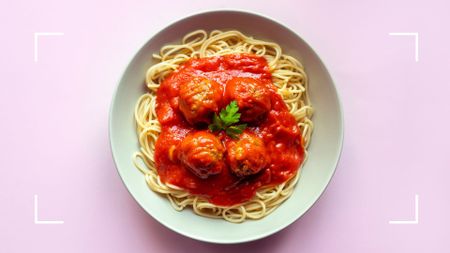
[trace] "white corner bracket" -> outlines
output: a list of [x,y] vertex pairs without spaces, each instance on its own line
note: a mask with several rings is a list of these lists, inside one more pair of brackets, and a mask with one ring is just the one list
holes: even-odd
[[38,213],[38,195],[34,195],[34,223],[37,224],[51,224],[55,225],[56,224],[63,224],[64,222],[65,221],[55,220],[39,220]]
[[393,220],[389,221],[389,224],[419,224],[419,196],[417,193],[415,196],[415,211],[414,220]]
[[418,62],[419,60],[419,33],[417,32],[391,32],[393,33],[389,33],[389,35],[394,36],[414,36],[415,40],[415,61]]
[[64,35],[64,33],[58,32],[35,32],[34,35],[34,62],[38,62],[38,45],[39,37],[42,36],[60,36]]

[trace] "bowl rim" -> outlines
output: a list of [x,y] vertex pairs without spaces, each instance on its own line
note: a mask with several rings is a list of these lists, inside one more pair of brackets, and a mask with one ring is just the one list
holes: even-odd
[[[336,87],[336,83],[330,73],[329,69],[313,47],[305,40],[301,37],[288,26],[283,23],[261,13],[237,8],[231,9],[227,8],[219,9],[203,10],[189,14],[177,19],[172,20],[170,23],[148,37],[145,40],[141,45],[129,59],[116,84],[109,109],[108,132],[109,144],[115,167],[118,174],[127,191],[144,211],[155,220],[170,230],[189,238],[209,243],[224,244],[238,244],[258,240],[274,234],[297,222],[302,216],[309,212],[312,207],[316,204],[323,195],[329,185],[331,180],[336,172],[338,164],[342,154],[344,138],[344,113],[340,95]],[[316,199],[306,206],[305,212],[294,215],[295,216],[274,229],[267,232],[232,241],[228,240],[212,240],[200,236],[187,233],[173,226],[162,220],[158,219],[145,209],[141,202],[131,191],[127,186],[119,166],[115,155],[118,151],[115,150],[113,143],[113,123],[115,103],[120,85],[126,73],[130,67],[132,62],[145,47],[150,40],[169,28],[179,23],[198,16],[214,14],[223,14],[225,13],[249,15],[268,20],[286,29],[296,37],[305,43],[305,45],[311,49],[312,53],[322,64],[332,83],[332,87],[337,99],[340,122],[338,136],[339,141],[338,146],[339,151],[337,153],[333,165],[333,170]]]

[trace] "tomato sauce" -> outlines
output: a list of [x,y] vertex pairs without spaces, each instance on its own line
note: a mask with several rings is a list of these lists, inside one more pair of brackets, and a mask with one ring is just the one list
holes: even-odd
[[[241,203],[251,199],[259,188],[266,186],[276,185],[286,181],[295,175],[304,159],[304,150],[299,127],[279,94],[275,93],[277,89],[272,82],[268,64],[265,58],[249,54],[232,54],[223,56],[197,59],[191,59],[182,65],[162,82],[157,92],[157,102],[156,111],[162,130],[155,147],[155,160],[158,173],[162,181],[185,189],[191,193],[206,198],[211,203],[222,206],[229,206]],[[263,82],[270,91],[271,108],[265,117],[255,123],[248,125],[246,130],[263,139],[269,158],[269,162],[265,169],[257,174],[243,178],[239,178],[232,174],[229,168],[225,168],[220,174],[203,179],[196,176],[177,159],[170,158],[171,147],[176,146],[182,141],[189,132],[200,130],[187,123],[179,108],[179,85],[195,76],[203,77],[216,81],[224,92],[227,81],[235,77],[248,77],[257,79]],[[217,134],[226,147],[231,138],[221,131]],[[225,101],[221,108],[226,106]]]

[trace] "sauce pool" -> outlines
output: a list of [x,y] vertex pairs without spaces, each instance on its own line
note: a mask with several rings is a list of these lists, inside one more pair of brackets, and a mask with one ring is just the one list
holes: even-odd
[[[155,147],[155,156],[156,168],[162,181],[185,189],[191,193],[206,198],[211,203],[222,206],[229,206],[241,203],[251,199],[260,187],[277,185],[286,181],[295,175],[304,159],[304,150],[299,127],[280,95],[276,93],[277,88],[273,85],[269,68],[265,58],[249,54],[231,54],[222,56],[197,59],[191,59],[182,65],[162,82],[157,92],[156,111],[158,119],[161,125],[161,133],[157,140]],[[207,78],[220,84],[221,92],[225,90],[226,83],[233,78],[238,77],[254,78],[264,83],[270,92],[271,109],[264,118],[253,124],[249,124],[246,130],[261,138],[264,142],[269,158],[269,162],[265,169],[255,175],[242,178],[236,177],[230,170],[228,166],[219,174],[203,179],[196,176],[177,159],[170,159],[171,147],[176,146],[184,139],[189,132],[198,131],[199,127],[194,127],[188,123],[179,109],[179,90],[180,84],[193,78],[194,76]],[[232,139],[221,131],[218,135],[225,147]],[[222,109],[227,104],[220,104]]]

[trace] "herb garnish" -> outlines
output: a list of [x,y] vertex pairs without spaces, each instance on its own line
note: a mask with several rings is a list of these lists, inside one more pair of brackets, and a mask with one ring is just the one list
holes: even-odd
[[238,135],[242,133],[246,129],[247,124],[242,124],[232,125],[238,123],[241,115],[242,114],[238,113],[239,108],[236,101],[232,101],[227,105],[225,109],[222,109],[218,115],[215,113],[212,120],[213,123],[209,125],[209,129],[213,132],[224,130],[226,133],[228,135],[234,139],[238,139]]

